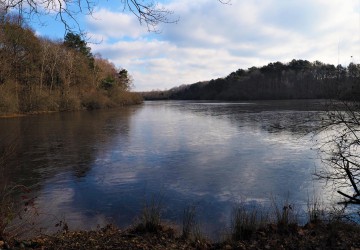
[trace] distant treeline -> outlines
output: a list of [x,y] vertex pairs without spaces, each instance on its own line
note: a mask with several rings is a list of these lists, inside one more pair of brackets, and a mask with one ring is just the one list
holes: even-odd
[[360,100],[360,64],[350,63],[347,68],[340,65],[336,66],[318,61],[312,62],[305,60],[294,60],[288,63],[275,62],[261,67],[252,67],[246,70],[240,69],[231,73],[226,77],[208,81],[195,83],[190,85],[184,85],[165,91],[153,91],[141,93],[145,99],[149,100],[164,99],[199,100],[246,100],[269,99],[320,99],[324,98]]
[[55,41],[38,37],[24,22],[20,16],[7,15],[0,17],[0,113],[21,113],[43,111],[55,111],[89,109],[120,106],[127,104],[139,103],[143,100],[139,94],[130,93],[131,79],[126,69],[118,69],[111,63],[98,55],[94,56],[84,40],[77,34],[67,33],[63,41]]

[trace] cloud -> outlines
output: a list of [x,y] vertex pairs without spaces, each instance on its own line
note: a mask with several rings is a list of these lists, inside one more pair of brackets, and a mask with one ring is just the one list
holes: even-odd
[[87,16],[87,24],[93,34],[97,34],[102,35],[105,41],[109,38],[114,39],[133,38],[132,39],[147,35],[147,30],[143,27],[139,25],[139,21],[137,19],[134,15],[130,15],[123,12],[113,12],[107,9],[102,8],[95,11],[92,16]]
[[87,19],[89,32],[96,37],[103,36],[103,43],[92,45],[93,51],[100,53],[120,67],[127,68],[133,76],[136,90],[145,90],[170,88],[182,84],[188,84],[196,82],[225,76],[237,69],[263,65],[273,61],[279,61],[286,62],[292,59],[320,60],[327,63],[336,63],[349,64],[351,55],[356,62],[360,63],[360,21],[359,4],[357,0],[346,1],[336,0],[332,1],[318,0],[292,1],[270,0],[266,1],[254,0],[232,1],[230,5],[223,5],[215,0],[206,0],[192,1],[188,0],[178,1],[173,0],[163,4],[165,7],[174,10],[176,16],[181,17],[177,24],[160,24],[161,33],[155,34],[146,32],[146,27],[140,26],[136,18],[132,14],[100,8],[95,13],[95,19]]

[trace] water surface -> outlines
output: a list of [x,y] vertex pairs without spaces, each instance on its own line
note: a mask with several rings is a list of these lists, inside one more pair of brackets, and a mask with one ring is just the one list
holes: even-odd
[[311,139],[312,121],[321,113],[323,101],[311,100],[304,101],[212,102],[172,101],[148,102],[140,106],[127,107],[122,109],[63,113],[7,119],[0,119],[0,137],[2,145],[16,144],[15,154],[0,175],[1,184],[19,183],[34,187],[33,192],[39,213],[35,221],[49,230],[54,227],[55,221],[65,220],[72,229],[89,229],[112,222],[124,227],[132,224],[144,205],[153,197],[162,199],[164,219],[180,224],[184,207],[196,205],[199,222],[210,237],[228,227],[230,214],[235,203],[242,201],[249,205],[259,204],[269,207],[271,197],[296,203],[299,210],[304,209],[309,198],[315,195],[327,199],[329,192],[312,179],[315,167],[320,165],[318,152],[310,149],[314,143]]

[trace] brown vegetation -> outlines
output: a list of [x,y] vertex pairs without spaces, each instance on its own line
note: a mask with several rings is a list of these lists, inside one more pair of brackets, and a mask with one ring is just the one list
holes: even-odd
[[78,35],[70,33],[67,34],[64,41],[53,41],[38,37],[24,22],[21,17],[8,15],[0,21],[0,114],[13,113],[28,113],[42,111],[58,111],[114,107],[141,102],[141,97],[130,92],[131,78],[125,69],[117,69],[111,62],[98,56],[93,56],[85,41]]
[[182,233],[164,223],[161,218],[162,207],[160,199],[153,198],[150,202],[145,204],[144,208],[135,225],[127,229],[122,230],[112,225],[89,231],[72,231],[64,221],[60,221],[57,225],[60,229],[57,233],[50,235],[42,234],[27,240],[20,240],[13,237],[6,237],[0,233],[0,249],[354,249],[360,249],[360,228],[358,224],[346,222],[342,218],[333,216],[314,219],[311,215],[321,209],[316,205],[309,207],[309,222],[302,227],[293,219],[295,212],[292,205],[286,202],[281,206],[274,203],[273,212],[274,216],[268,216],[271,214],[256,207],[246,208],[243,203],[235,207],[228,233],[223,235],[223,240],[219,242],[214,242],[208,239],[203,235],[192,235],[197,228],[195,207],[189,207],[184,212]]
[[28,240],[17,240],[13,239],[6,242],[0,240],[0,248],[11,249],[116,249],[353,249],[355,250],[360,248],[360,242],[357,240],[360,236],[360,230],[358,226],[335,221],[327,223],[309,223],[304,226],[299,226],[296,224],[292,224],[285,230],[281,227],[275,224],[268,224],[256,230],[250,238],[238,240],[227,240],[215,243],[208,240],[200,241],[179,237],[175,230],[165,226],[155,232],[151,232],[137,231],[133,229],[121,230],[114,226],[109,225],[103,228],[92,231],[70,231],[66,228],[54,235],[44,235]]

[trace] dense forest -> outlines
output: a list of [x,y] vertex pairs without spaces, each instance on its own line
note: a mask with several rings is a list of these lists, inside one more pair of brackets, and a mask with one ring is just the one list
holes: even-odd
[[275,62],[261,67],[252,67],[246,70],[240,69],[235,72],[230,73],[227,77],[176,87],[166,91],[154,91],[141,93],[145,99],[151,100],[158,99],[209,100],[247,100],[270,99],[312,99],[325,98],[348,99],[360,100],[360,64],[350,63],[347,68],[340,65],[336,66],[316,61],[312,63],[306,60],[294,60],[288,63]]
[[13,113],[24,113],[44,111],[57,111],[104,108],[109,107],[114,107],[142,102],[142,98],[137,94],[130,92],[131,82],[131,77],[125,69],[119,69],[113,64],[99,55],[93,55],[90,48],[80,35],[72,33],[67,33],[63,41],[55,41],[37,36],[31,28],[27,26],[21,17],[12,15],[7,15],[0,18],[0,114]]

